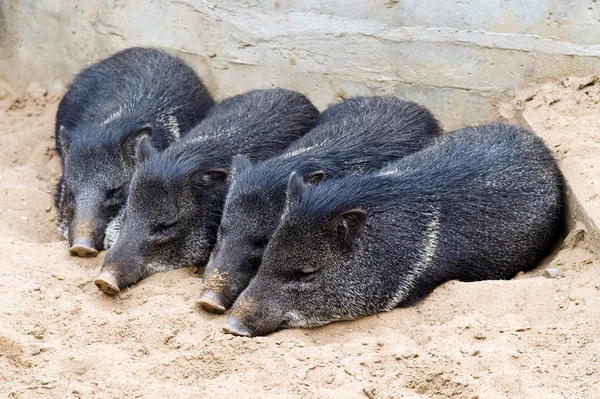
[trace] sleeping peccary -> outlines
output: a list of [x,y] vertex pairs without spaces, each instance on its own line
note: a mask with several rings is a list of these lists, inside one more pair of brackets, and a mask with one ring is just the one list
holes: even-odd
[[328,179],[380,169],[391,161],[413,153],[429,145],[442,132],[432,113],[419,105],[392,97],[358,97],[333,105],[322,114],[315,128],[293,144],[281,156],[253,165],[242,156],[236,157],[233,162],[230,188],[225,205],[217,243],[205,272],[199,304],[210,311],[221,312],[231,306],[237,297],[245,288],[258,269],[263,252],[275,228],[284,209],[287,180],[291,172],[295,170],[310,184],[317,184],[324,176]]
[[207,260],[215,240],[227,187],[227,170],[234,154],[244,153],[257,161],[277,155],[293,141],[310,130],[316,122],[319,112],[306,97],[299,93],[282,89],[254,90],[229,98],[214,106],[203,121],[187,136],[161,153],[157,153],[146,139],[138,145],[141,165],[133,176],[124,216],[124,224],[116,243],[107,253],[101,274],[95,281],[96,285],[107,294],[112,294],[152,273],[187,266],[203,266]]
[[183,61],[162,51],[149,48],[129,48],[87,68],[77,75],[59,105],[56,122],[56,147],[62,161],[63,171],[56,193],[59,233],[69,240],[71,254],[81,256],[94,256],[108,244],[104,242],[107,226],[117,215],[127,196],[127,188],[135,163],[135,150],[137,141],[144,136],[148,136],[153,146],[161,150],[185,134],[202,119],[213,104],[212,97],[194,71]]
[[396,162],[378,172],[329,181],[308,189],[298,174],[291,175],[287,192],[286,210],[266,250],[258,274],[234,305],[224,330],[233,334],[247,336],[264,335],[281,328],[317,326],[334,321],[351,319],[411,304],[428,295],[437,285],[448,280],[473,281],[491,279],[511,279],[517,272],[531,270],[547,255],[561,231],[564,201],[561,175],[554,159],[540,139],[516,126],[500,124],[478,127],[469,127],[449,134],[425,150]]

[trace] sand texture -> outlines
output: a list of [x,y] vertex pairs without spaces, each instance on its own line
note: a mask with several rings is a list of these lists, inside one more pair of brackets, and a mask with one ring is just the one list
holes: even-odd
[[[201,311],[194,304],[200,284],[199,275],[184,269],[152,276],[113,298],[99,292],[92,282],[99,270],[103,257],[84,259],[69,256],[66,242],[57,235],[52,193],[60,172],[60,162],[53,148],[54,118],[59,97],[32,83],[25,93],[18,93],[0,81],[0,341],[0,398],[422,398],[600,398],[600,277],[598,260],[588,249],[584,227],[575,229],[560,248],[539,268],[513,280],[469,283],[449,282],[439,287],[430,297],[415,306],[350,322],[338,323],[312,330],[289,330],[254,339],[232,337],[220,332],[226,318]],[[545,278],[541,272],[548,267],[560,268],[564,278]],[[594,149],[589,162],[600,165],[600,152]]]

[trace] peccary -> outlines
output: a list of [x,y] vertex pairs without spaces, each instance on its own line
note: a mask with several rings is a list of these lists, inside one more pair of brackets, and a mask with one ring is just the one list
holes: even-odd
[[448,134],[431,147],[396,162],[378,172],[329,181],[308,189],[298,174],[290,176],[285,213],[265,252],[258,274],[235,303],[224,330],[233,334],[247,336],[264,335],[281,328],[317,326],[334,321],[351,319],[411,304],[426,296],[440,283],[453,279],[468,281],[512,278],[517,272],[530,270],[548,253],[561,231],[564,201],[561,175],[554,159],[540,139],[516,126],[496,124],[482,127],[470,127]]
[[306,97],[299,93],[282,89],[270,89],[253,91],[229,98],[214,106],[204,120],[185,138],[160,153],[156,153],[146,139],[139,144],[139,155],[143,162],[134,175],[130,188],[130,195],[126,204],[124,224],[117,242],[107,253],[101,273],[94,283],[106,293],[113,294],[152,273],[187,266],[203,266],[214,244],[227,187],[226,180],[231,159],[234,154],[244,153],[256,161],[275,156],[294,140],[309,131],[316,122],[319,112]]
[[323,113],[314,129],[292,145],[280,156],[252,166],[246,158],[240,156],[233,160],[231,185],[226,201],[217,243],[205,272],[199,304],[209,310],[220,313],[230,306],[247,285],[258,269],[263,252],[284,208],[287,178],[294,169],[310,184],[315,185],[325,177],[332,178],[379,169],[392,160],[411,154],[430,144],[442,132],[432,113],[419,105],[392,97],[357,97],[332,106]]
[[58,212],[59,233],[69,240],[71,254],[81,256],[95,256],[105,245],[105,234],[109,223],[116,217],[126,198],[128,184],[135,165],[135,151],[137,140],[147,135],[155,148],[162,150],[187,132],[201,120],[213,103],[211,96],[196,73],[183,61],[160,50],[149,48],[131,48],[120,52],[83,70],[74,80],[59,105],[56,121],[56,147],[62,160],[63,172],[58,185],[55,201]]

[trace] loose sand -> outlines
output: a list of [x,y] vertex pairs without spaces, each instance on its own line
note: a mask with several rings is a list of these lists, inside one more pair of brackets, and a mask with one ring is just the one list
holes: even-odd
[[[551,82],[519,93],[516,104],[522,111],[523,118],[530,127],[538,133],[555,152],[568,185],[571,189],[569,194],[576,198],[579,208],[572,211],[582,217],[591,232],[597,232],[600,221],[600,175],[599,171],[600,137],[600,75],[576,78],[567,78],[559,82]],[[600,254],[600,236],[595,236],[596,254]]]
[[[59,98],[32,84],[23,95],[0,82],[0,361],[0,398],[353,398],[600,398],[600,289],[599,262],[587,249],[584,230],[575,230],[557,252],[539,268],[514,280],[470,283],[448,282],[418,305],[350,322],[338,323],[312,330],[290,330],[255,339],[235,338],[220,332],[226,318],[199,311],[194,305],[200,281],[197,275],[186,269],[154,275],[114,298],[100,293],[92,283],[103,258],[82,259],[69,256],[66,243],[55,232],[56,213],[52,205],[52,191],[60,170],[59,160],[53,149],[53,122]],[[540,272],[548,266],[560,268],[565,278],[547,279]],[[595,161],[598,165],[600,153],[595,153]]]

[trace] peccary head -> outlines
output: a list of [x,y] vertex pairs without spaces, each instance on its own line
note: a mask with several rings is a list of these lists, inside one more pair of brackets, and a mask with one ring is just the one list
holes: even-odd
[[335,320],[349,319],[365,313],[369,306],[365,289],[368,270],[353,270],[347,267],[352,258],[360,255],[361,240],[367,217],[366,212],[360,208],[346,209],[323,214],[306,212],[310,204],[303,200],[308,189],[299,175],[292,174],[289,183],[286,208],[279,226],[273,235],[263,257],[262,263],[255,278],[234,304],[224,330],[232,334],[247,336],[265,335],[281,328],[318,326]]
[[[226,198],[216,244],[204,274],[199,304],[210,311],[221,313],[231,306],[239,295],[247,286],[258,270],[265,249],[278,223],[285,204],[285,194],[287,179],[286,173],[279,170],[273,172],[270,168],[280,169],[269,161],[255,168],[243,154],[233,157],[230,176],[230,188]],[[316,172],[309,175],[314,178]]]
[[133,130],[124,138],[116,138],[107,134],[109,141],[101,143],[91,143],[85,140],[88,135],[82,133],[72,134],[63,128],[60,129],[61,150],[64,160],[64,172],[59,191],[59,213],[61,229],[69,241],[71,254],[82,256],[94,256],[102,249],[106,226],[117,214],[126,200],[129,181],[136,164],[135,148],[139,138],[151,135],[150,127]]
[[178,156],[176,150],[157,153],[144,138],[139,144],[138,156],[141,164],[132,179],[129,190],[129,196],[125,208],[123,226],[116,243],[108,250],[100,276],[95,281],[96,285],[106,293],[113,294],[155,272],[202,264],[207,260],[219,221],[221,204],[224,193],[227,174],[224,169],[199,164]]

